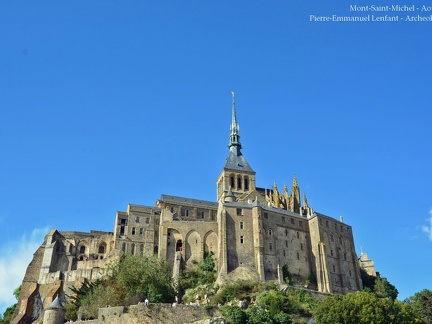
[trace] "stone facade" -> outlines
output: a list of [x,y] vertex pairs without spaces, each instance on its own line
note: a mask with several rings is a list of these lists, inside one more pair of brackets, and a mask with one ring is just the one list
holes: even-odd
[[218,281],[243,279],[284,281],[287,271],[296,279],[296,283],[305,286],[311,283],[318,292],[343,294],[362,289],[358,260],[355,250],[352,228],[344,222],[316,212],[309,206],[306,196],[301,199],[299,187],[295,175],[290,194],[286,185],[280,194],[276,184],[269,190],[256,186],[255,172],[242,154],[233,94],[232,115],[228,158],[216,182],[216,202],[166,195],[162,195],[154,206],[129,205],[125,212],[117,212],[113,233],[94,231],[87,233],[58,231],[54,229],[45,237],[45,241],[36,252],[24,278],[17,314],[12,323],[23,323],[36,319],[53,300],[54,296],[68,291],[68,287],[78,285],[85,280],[93,280],[101,277],[108,261],[124,253],[139,255],[157,254],[161,258],[166,260],[173,266],[173,278],[177,277],[181,268],[192,267],[203,259],[205,253],[213,253],[218,267]]

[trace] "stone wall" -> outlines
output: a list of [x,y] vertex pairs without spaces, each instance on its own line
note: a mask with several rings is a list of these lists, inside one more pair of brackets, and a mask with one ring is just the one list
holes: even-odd
[[99,308],[98,319],[87,321],[79,321],[74,323],[81,324],[100,324],[104,323],[117,324],[139,324],[143,323],[162,324],[170,323],[171,324],[191,323],[211,317],[210,316],[205,309],[199,306],[185,305],[178,305],[174,307],[170,304],[149,304],[147,307],[144,303],[127,307],[122,306]]

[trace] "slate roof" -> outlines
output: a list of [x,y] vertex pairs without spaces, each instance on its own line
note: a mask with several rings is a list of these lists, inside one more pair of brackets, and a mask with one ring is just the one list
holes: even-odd
[[199,205],[217,209],[218,207],[218,203],[209,201],[195,199],[182,197],[168,195],[162,194],[161,199],[163,202],[174,201],[180,203],[184,203],[194,205]]
[[245,158],[242,154],[239,147],[233,146],[230,147],[230,152],[227,158],[224,168],[225,169],[244,171],[247,171],[255,173],[255,171],[251,168],[249,164]]

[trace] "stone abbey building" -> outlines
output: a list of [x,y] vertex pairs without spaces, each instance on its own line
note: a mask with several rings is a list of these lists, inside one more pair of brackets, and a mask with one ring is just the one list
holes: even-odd
[[217,179],[217,198],[214,202],[168,195],[162,195],[153,207],[130,204],[125,212],[117,212],[113,232],[93,231],[89,233],[53,230],[47,234],[43,243],[35,253],[23,280],[17,315],[13,323],[24,323],[41,316],[43,309],[52,303],[56,296],[85,280],[93,280],[102,276],[108,261],[124,253],[143,255],[156,253],[172,265],[174,277],[178,275],[181,268],[192,266],[203,259],[206,252],[213,252],[218,267],[218,281],[242,279],[283,281],[282,271],[284,267],[301,282],[314,277],[315,287],[319,292],[344,294],[362,289],[358,260],[355,250],[352,228],[342,221],[316,212],[310,207],[305,196],[301,199],[299,187],[295,176],[290,191],[285,185],[281,193],[275,184],[268,190],[257,186],[255,172],[242,153],[233,93],[232,112],[228,157]]

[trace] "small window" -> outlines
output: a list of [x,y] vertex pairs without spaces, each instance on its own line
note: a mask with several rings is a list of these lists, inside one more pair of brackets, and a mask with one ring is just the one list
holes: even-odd
[[352,276],[351,269],[349,272],[349,276],[351,277]]
[[243,229],[244,227],[244,223],[242,222],[241,221],[239,225],[240,229]]
[[234,182],[234,178],[232,175],[230,178],[230,187],[233,188],[234,188],[235,184]]
[[301,250],[303,250],[303,243],[301,243]]
[[242,236],[240,236],[240,243],[243,244],[244,242],[244,237]]
[[245,177],[244,180],[244,188],[245,190],[249,190],[249,182],[247,177]]
[[188,217],[189,215],[189,211],[187,208],[185,211],[185,216]]
[[266,218],[268,218],[268,213],[264,212],[264,218],[268,219]]
[[333,272],[337,272],[335,270],[335,266],[333,264]]
[[331,254],[332,257],[334,255],[333,250],[330,250]]
[[299,232],[295,233],[297,234],[297,238],[300,238],[300,236]]
[[205,217],[205,212],[203,211],[201,211],[201,219],[204,219]]
[[143,235],[143,230],[145,229],[141,228],[140,229],[140,233],[139,231],[140,235]]
[[285,236],[288,236],[288,229],[285,229]]
[[238,177],[237,180],[237,188],[240,189],[242,188],[242,181],[241,177]]
[[150,223],[150,218],[146,218],[145,223],[148,224]]
[[103,254],[105,253],[105,246],[104,245],[100,245],[98,251],[98,253]]
[[132,227],[132,235],[135,235],[136,229],[135,227]]
[[136,217],[136,223],[139,223],[140,221],[140,217]]
[[84,254],[85,252],[85,246],[84,245],[80,247],[80,251],[79,252],[80,254]]
[[283,251],[283,255],[285,258],[286,254],[286,251],[284,249]]
[[271,235],[272,237],[273,232],[272,234],[272,229],[269,229],[268,233],[270,237]]
[[297,255],[297,259],[300,260],[300,256],[298,252]]
[[347,260],[347,256],[345,252],[344,255],[344,260]]
[[269,250],[272,250],[272,243],[269,243]]
[[174,213],[174,208],[172,206],[170,209],[171,213]]
[[242,208],[237,208],[236,213],[237,211],[237,215],[243,215],[243,213]]
[[285,246],[288,247],[288,241],[286,239],[285,244]]

